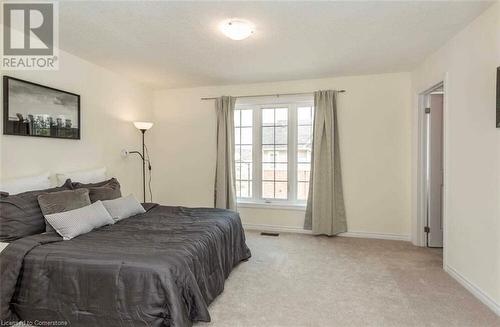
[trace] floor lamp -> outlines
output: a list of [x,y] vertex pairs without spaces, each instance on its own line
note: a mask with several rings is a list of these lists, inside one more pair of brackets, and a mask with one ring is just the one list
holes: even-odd
[[130,153],[134,153],[138,154],[141,158],[143,163],[142,168],[143,194],[143,202],[146,202],[146,188],[145,173],[146,167],[145,146],[145,132],[150,129],[153,125],[153,123],[149,122],[134,122],[134,126],[139,130],[141,131],[142,135],[142,153],[138,151],[130,151]]

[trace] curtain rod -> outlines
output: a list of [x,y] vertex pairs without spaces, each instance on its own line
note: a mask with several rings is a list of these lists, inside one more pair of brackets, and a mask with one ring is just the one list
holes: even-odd
[[[277,97],[284,96],[305,95],[311,95],[315,92],[304,92],[300,93],[291,93],[271,94],[251,95],[247,95],[235,96],[235,98],[243,98],[260,97],[264,97],[273,96]],[[201,100],[214,100],[218,98],[219,97],[202,97]],[[344,93],[347,91],[345,90],[335,90],[336,92],[340,93]]]

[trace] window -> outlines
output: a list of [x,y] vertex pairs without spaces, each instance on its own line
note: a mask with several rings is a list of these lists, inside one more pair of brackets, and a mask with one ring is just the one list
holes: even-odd
[[271,102],[254,98],[245,102],[238,100],[236,106],[234,115],[235,123],[235,154],[236,176],[236,191],[239,202],[263,203],[272,204],[305,204],[308,195],[312,144],[312,129],[314,111],[312,97],[297,99],[281,99],[281,102]]
[[297,108],[297,183],[297,200],[307,200],[309,188],[309,182],[311,161],[313,126],[313,106],[303,106]]
[[252,168],[253,161],[252,156],[253,151],[252,144],[253,125],[252,110],[235,110],[234,114],[235,126],[235,155],[236,177],[236,192],[238,198],[252,198],[252,177],[253,173]]
[[265,108],[261,109],[262,117],[261,121],[262,147],[262,188],[261,197],[265,199],[288,199],[288,131],[288,108],[283,108]]

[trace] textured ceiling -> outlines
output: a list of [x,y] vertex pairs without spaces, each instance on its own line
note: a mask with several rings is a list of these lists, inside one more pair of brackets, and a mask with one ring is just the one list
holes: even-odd
[[[60,5],[60,45],[62,49],[155,88],[189,87],[207,85],[261,82],[389,72],[409,71],[487,8],[492,2],[471,1],[463,2],[453,1],[359,2],[176,2],[130,1],[124,2],[62,1]],[[218,32],[217,25],[221,20],[235,17],[249,19],[257,26],[254,35],[244,41],[232,41]]]

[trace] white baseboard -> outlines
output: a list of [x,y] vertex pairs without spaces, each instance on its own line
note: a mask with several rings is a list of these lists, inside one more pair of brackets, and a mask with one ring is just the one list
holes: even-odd
[[[293,233],[308,234],[312,234],[312,232],[299,227],[294,227],[274,225],[254,224],[243,224],[243,227],[248,230],[268,231],[273,232]],[[410,241],[410,235],[386,234],[380,233],[362,232],[348,232],[337,235],[343,237],[350,237],[365,238],[378,239],[395,240]]]
[[391,240],[408,241],[412,240],[410,235],[406,235],[387,233],[381,233],[365,232],[353,231],[349,231],[344,233],[338,234],[338,236],[345,237],[365,238],[376,239]]
[[244,229],[250,230],[267,231],[273,232],[294,233],[307,234],[311,234],[311,230],[306,230],[302,228],[298,227],[294,227],[282,226],[275,225],[253,224],[243,224]]
[[495,313],[500,317],[500,304],[498,303],[473,283],[468,280],[455,269],[449,265],[445,265],[444,270],[459,283]]

